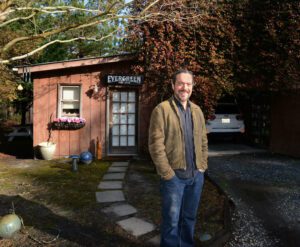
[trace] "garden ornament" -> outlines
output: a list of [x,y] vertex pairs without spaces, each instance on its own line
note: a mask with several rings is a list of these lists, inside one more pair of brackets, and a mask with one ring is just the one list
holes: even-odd
[[79,155],[71,155],[70,158],[72,158],[72,170],[73,172],[77,172],[78,170],[78,164],[77,163],[80,157]]
[[22,225],[22,221],[19,216],[14,213],[10,214],[8,214],[4,216],[0,219],[0,237],[5,238],[11,238],[14,234],[20,230]]
[[80,161],[84,164],[88,165],[89,164],[93,161],[93,156],[90,152],[86,151],[87,152],[82,152],[80,155]]

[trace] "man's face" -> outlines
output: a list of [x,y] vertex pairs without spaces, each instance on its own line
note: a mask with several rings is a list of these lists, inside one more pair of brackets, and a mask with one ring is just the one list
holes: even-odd
[[176,81],[172,86],[174,93],[175,97],[182,103],[186,103],[190,97],[192,93],[193,85],[193,76],[187,73],[181,73],[176,76]]

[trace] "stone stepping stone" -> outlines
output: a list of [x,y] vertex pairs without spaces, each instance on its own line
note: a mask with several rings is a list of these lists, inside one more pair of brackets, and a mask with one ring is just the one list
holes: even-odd
[[112,213],[119,217],[131,215],[136,213],[137,211],[138,210],[129,204],[123,204],[121,205],[113,205],[103,209],[102,211],[107,214]]
[[147,241],[152,245],[155,246],[160,246],[160,234],[157,235]]
[[125,201],[125,198],[123,192],[120,190],[112,190],[114,191],[110,191],[96,192],[96,201],[100,203],[112,202],[116,202]]
[[112,167],[128,167],[128,162],[113,162],[111,166]]
[[122,189],[123,187],[122,181],[103,181],[98,185],[98,189]]
[[145,234],[155,230],[155,226],[152,224],[136,217],[133,217],[123,220],[117,222],[118,225],[126,231],[133,235],[133,236],[138,237]]
[[125,176],[125,175],[124,171],[123,173],[108,173],[103,176],[102,180],[123,180]]
[[128,167],[111,167],[107,170],[108,174],[110,172],[126,172],[127,168]]

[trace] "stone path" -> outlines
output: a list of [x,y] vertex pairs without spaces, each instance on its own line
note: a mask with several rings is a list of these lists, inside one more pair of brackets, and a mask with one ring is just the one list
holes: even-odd
[[[96,201],[99,203],[110,203],[107,207],[103,208],[101,211],[108,215],[113,215],[115,218],[116,224],[120,226],[124,230],[129,233],[138,238],[152,232],[157,228],[155,225],[135,216],[138,212],[135,207],[127,203],[123,192],[124,180],[126,172],[128,168],[128,162],[113,162],[111,166],[103,177],[102,181],[98,184],[98,189],[101,190],[96,192]],[[159,235],[150,239],[148,242],[149,243],[155,246],[159,246]]]

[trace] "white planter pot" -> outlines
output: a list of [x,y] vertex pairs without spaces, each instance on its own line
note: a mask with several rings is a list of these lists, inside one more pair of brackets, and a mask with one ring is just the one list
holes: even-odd
[[51,142],[43,142],[38,145],[39,147],[39,148],[41,155],[44,160],[51,160],[53,157],[55,152],[56,146],[56,144]]

